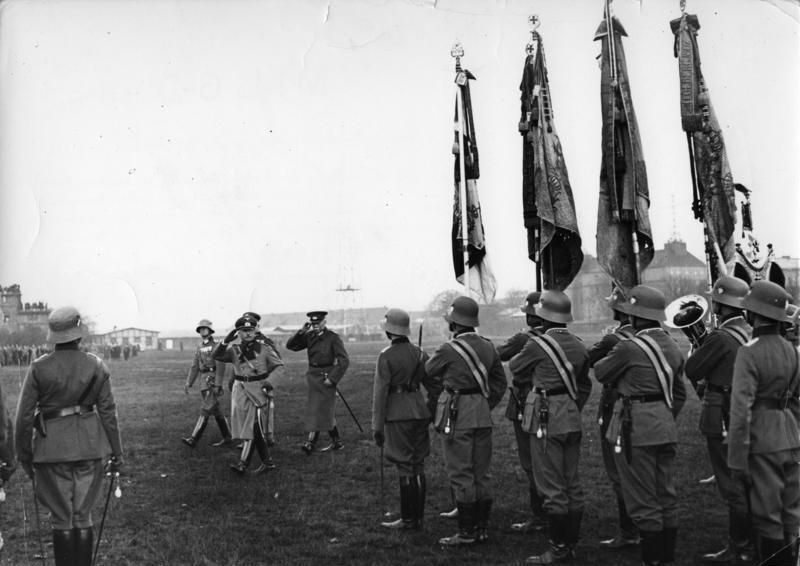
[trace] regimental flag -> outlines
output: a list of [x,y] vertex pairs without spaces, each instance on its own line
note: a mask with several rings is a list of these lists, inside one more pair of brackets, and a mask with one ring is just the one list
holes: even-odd
[[542,275],[542,288],[563,291],[572,281],[582,266],[583,255],[573,196],[560,142],[554,125],[545,58],[541,38],[535,31],[530,53],[526,58],[520,87],[521,93],[521,114],[519,130],[523,137],[523,218],[528,237],[528,257],[535,262]]
[[[700,27],[697,17],[683,13],[682,17],[671,21],[670,26],[675,37],[674,54],[679,60],[680,103],[682,128],[690,139],[690,151],[699,200],[695,204],[695,215],[704,222],[709,239],[707,254],[713,260],[709,262],[713,281],[717,279],[724,267],[719,263],[727,264],[735,259],[735,244],[734,239],[736,211],[734,183],[725,148],[724,139],[703,78],[697,41],[697,32]],[[722,258],[717,257],[717,245]]]
[[[469,281],[470,293],[487,304],[493,302],[496,292],[496,281],[490,267],[485,245],[485,236],[476,182],[479,177],[479,162],[469,85],[469,79],[476,79],[469,71],[457,69],[458,76],[456,82],[461,93],[463,125],[463,145],[466,188],[466,204],[467,212]],[[455,190],[452,227],[452,250],[454,271],[458,282],[464,285],[464,263],[462,233],[460,176],[460,157],[458,151],[459,134],[460,130],[458,100],[457,95],[455,117],[455,142],[453,149],[455,156],[454,176],[455,182]]]
[[[601,43],[602,169],[601,167],[597,230],[597,257],[601,266],[618,286],[626,290],[640,283],[640,275],[652,260],[654,253],[649,216],[649,194],[646,171],[637,122],[633,106],[621,36],[628,35],[617,19],[613,18],[613,31],[610,42],[605,18],[600,24],[594,38]],[[634,252],[634,233],[638,242],[638,257]]]

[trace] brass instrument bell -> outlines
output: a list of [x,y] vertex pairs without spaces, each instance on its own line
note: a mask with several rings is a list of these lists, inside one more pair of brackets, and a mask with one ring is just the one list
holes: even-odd
[[707,334],[707,329],[703,320],[709,309],[707,300],[702,296],[694,294],[690,294],[678,298],[669,304],[665,309],[666,319],[665,323],[670,327],[682,330],[694,347],[700,347]]

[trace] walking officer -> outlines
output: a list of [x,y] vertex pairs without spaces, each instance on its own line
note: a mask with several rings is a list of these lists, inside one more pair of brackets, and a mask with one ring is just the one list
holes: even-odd
[[215,447],[228,445],[232,442],[231,434],[227,421],[221,409],[219,400],[223,395],[223,388],[224,364],[213,359],[211,355],[216,343],[213,337],[214,330],[211,321],[203,319],[197,323],[196,332],[201,335],[202,342],[197,348],[184,387],[184,391],[187,395],[190,389],[200,375],[200,391],[202,400],[201,413],[190,436],[182,439],[184,443],[193,448],[197,445],[207,425],[210,416],[214,416],[222,436],[222,440],[211,445]]
[[[531,518],[519,523],[512,523],[511,527],[512,531],[527,533],[543,530],[547,525],[546,517],[542,507],[542,498],[538,491],[534,482],[529,433],[523,430],[521,426],[525,400],[531,389],[532,375],[526,374],[513,379],[505,415],[513,424],[518,455],[520,464],[528,479],[529,497]],[[525,315],[527,328],[517,333],[511,337],[498,348],[498,353],[502,362],[507,362],[520,352],[531,338],[541,334],[542,320],[536,315],[535,306],[539,301],[541,293],[537,291],[528,294],[524,304],[520,309]]]
[[444,390],[438,401],[435,420],[436,430],[442,434],[445,464],[451,486],[454,490],[458,514],[459,533],[439,540],[442,545],[468,545],[488,540],[488,524],[492,502],[492,495],[489,472],[492,453],[492,426],[491,411],[502,399],[506,386],[505,374],[496,348],[492,342],[476,333],[475,329],[479,324],[479,308],[475,300],[463,296],[455,299],[445,317],[453,338],[438,348],[425,365],[425,370]]
[[[262,420],[259,416],[259,409],[264,407],[270,402],[267,393],[273,391],[273,384],[267,379],[282,375],[284,364],[276,349],[256,340],[257,321],[249,317],[240,317],[235,324],[235,328],[213,349],[212,358],[217,361],[231,363],[234,369],[234,382],[231,395],[232,412],[231,417],[232,433],[234,437],[243,440],[241,455],[238,462],[230,465],[231,469],[240,475],[244,474],[251,460],[254,446],[263,463],[252,473],[258,474],[276,468],[265,440]],[[238,335],[239,343],[233,343]]]
[[330,438],[330,444],[320,451],[339,450],[344,447],[336,424],[335,411],[335,400],[337,385],[344,375],[349,365],[349,358],[339,335],[327,328],[326,321],[327,311],[313,311],[306,313],[309,320],[287,341],[286,346],[289,350],[296,351],[307,349],[309,367],[306,374],[308,389],[305,424],[308,437],[301,448],[308,456],[314,451],[320,430],[327,430]]
[[[268,403],[264,406],[258,408],[257,415],[263,431],[267,446],[272,448],[275,444],[275,435],[274,416],[275,412],[274,389],[268,389],[265,393],[268,399]],[[249,311],[242,314],[242,317],[249,317],[255,319],[257,323],[255,335],[255,340],[277,351],[277,347],[274,341],[263,333],[260,328],[260,324],[261,316],[255,312]]]
[[515,380],[531,375],[531,389],[526,398],[522,429],[528,433],[535,485],[543,497],[543,508],[547,516],[549,536],[549,547],[543,554],[529,557],[525,562],[532,564],[549,564],[571,560],[575,555],[583,512],[584,498],[579,478],[579,463],[581,436],[581,411],[589,397],[592,387],[588,374],[588,352],[581,340],[569,332],[566,326],[572,320],[570,299],[561,291],[547,290],[541,293],[540,301],[536,306],[536,314],[542,321],[542,333],[529,339],[522,351],[510,361],[509,367]]
[[115,402],[106,365],[96,355],[80,351],[79,346],[83,332],[80,313],[72,306],[55,309],[49,316],[47,341],[55,345],[55,350],[33,361],[25,378],[17,405],[16,426],[16,441],[20,464],[32,480],[37,500],[50,511],[55,562],[57,566],[88,566],[92,563],[93,536],[91,511],[99,496],[104,473],[104,461],[111,455],[105,469],[110,472],[117,472],[122,464],[122,449]]
[[631,290],[622,309],[630,318],[635,334],[632,338],[619,341],[607,356],[595,363],[595,376],[600,383],[615,383],[619,395],[605,438],[615,446],[615,457],[626,507],[641,536],[641,555],[643,566],[674,564],[677,532],[677,499],[672,470],[676,452],[677,430],[675,419],[685,403],[686,393],[683,381],[684,358],[676,342],[660,325],[665,319],[665,297],[659,290],[640,284]]
[[[618,532],[614,537],[600,541],[600,546],[614,549],[638,545],[640,541],[636,526],[627,511],[622,493],[621,485],[614,455],[614,444],[606,440],[606,432],[611,421],[615,404],[619,396],[616,381],[610,380],[603,385],[598,408],[598,421],[600,433],[601,450],[604,468],[616,496],[619,522]],[[612,333],[606,334],[589,349],[589,363],[591,367],[606,356],[620,341],[632,337],[634,333],[628,315],[621,310],[625,302],[625,296],[621,289],[614,287],[611,295],[608,299],[608,304],[613,313],[613,319],[619,323]]]
[[[381,523],[383,527],[394,529],[420,529],[423,520],[426,493],[425,458],[430,454],[430,440],[428,428],[437,399],[441,391],[439,384],[425,374],[425,364],[429,355],[409,341],[410,329],[410,317],[406,311],[392,307],[386,312],[382,326],[391,344],[379,353],[375,372],[373,388],[372,421],[373,437],[378,447],[386,446],[386,459],[397,466],[399,476],[401,515],[399,520]],[[419,386],[424,385],[427,395],[427,404]]]
[[718,317],[718,327],[712,330],[692,352],[688,358],[685,368],[686,376],[701,396],[703,403],[699,424],[700,432],[705,436],[710,461],[719,492],[728,507],[729,525],[728,545],[718,552],[702,555],[702,561],[710,563],[750,563],[754,555],[748,506],[743,483],[731,479],[731,471],[727,464],[727,430],[729,426],[729,418],[734,361],[740,347],[750,339],[751,330],[744,318],[742,300],[749,290],[748,284],[739,278],[721,275],[713,285],[711,296],[713,313]]
[[800,526],[800,450],[800,376],[798,350],[780,336],[780,326],[786,319],[785,310],[790,297],[782,287],[770,281],[755,281],[742,302],[752,329],[752,339],[737,351],[732,383],[728,453],[728,465],[735,479],[745,484],[745,495],[749,500],[754,530],[757,538],[759,564],[770,566],[796,565],[798,560],[798,530]]

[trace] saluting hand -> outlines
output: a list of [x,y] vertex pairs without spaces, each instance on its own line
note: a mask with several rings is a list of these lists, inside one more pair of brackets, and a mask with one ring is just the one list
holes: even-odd
[[237,330],[233,329],[235,330],[232,330],[228,333],[223,341],[223,344],[227,345],[234,341],[237,335]]

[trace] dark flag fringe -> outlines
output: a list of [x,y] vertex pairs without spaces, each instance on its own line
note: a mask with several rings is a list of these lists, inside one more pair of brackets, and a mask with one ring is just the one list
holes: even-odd
[[727,156],[723,136],[702,75],[697,38],[700,25],[696,16],[685,14],[669,23],[675,36],[674,53],[679,63],[681,120],[683,130],[687,133],[696,187],[694,210],[695,217],[703,222],[707,236],[706,251],[712,282],[725,270],[725,265],[735,260],[735,243],[734,239],[736,211],[734,183]]
[[545,57],[540,36],[534,32],[535,52],[526,57],[520,88],[521,92],[521,116],[519,129],[523,137],[523,217],[528,236],[528,257],[537,264],[543,288],[562,291],[573,281],[583,263],[583,255],[573,196],[559,138],[554,125]]
[[[626,69],[626,62],[621,37],[628,35],[617,19],[613,18],[613,37],[617,88],[612,83],[612,64],[606,20],[602,21],[593,39],[601,41],[602,164],[600,176],[597,233],[597,261],[619,287],[627,290],[640,283],[640,274],[652,261],[654,253],[649,214],[649,192],[644,157]],[[638,258],[634,252],[634,231],[638,242]]]
[[[486,251],[484,228],[482,222],[481,209],[476,182],[479,177],[479,160],[470,95],[469,80],[475,78],[468,70],[463,70],[467,78],[464,85],[460,86],[463,105],[462,114],[464,124],[463,143],[465,174],[468,238],[469,292],[488,304],[494,300],[496,293],[496,281],[491,269]],[[453,264],[456,280],[464,285],[464,262],[461,217],[460,166],[458,153],[455,151],[454,174],[455,189],[451,237]],[[454,149],[458,147],[459,126],[458,121],[458,109],[456,105],[455,120],[455,142]]]

